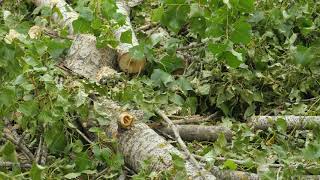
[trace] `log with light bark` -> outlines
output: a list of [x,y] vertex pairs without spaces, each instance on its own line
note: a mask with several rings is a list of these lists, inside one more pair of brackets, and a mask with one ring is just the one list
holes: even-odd
[[315,127],[319,127],[320,125],[320,116],[298,116],[290,115],[286,115],[284,116],[254,116],[249,119],[249,125],[255,129],[258,130],[258,129],[265,130],[269,128],[269,127],[273,127],[276,123],[278,119],[284,119],[287,124],[287,128],[290,129],[298,129],[303,130],[308,129],[312,129]]
[[[118,56],[118,64],[120,69],[125,72],[130,73],[140,73],[144,69],[146,62],[146,58],[134,58],[129,52],[130,48],[139,45],[137,38],[134,32],[130,21],[129,14],[129,7],[125,1],[121,0],[117,0],[116,5],[118,9],[117,12],[121,13],[126,17],[124,25],[120,26],[120,27],[114,30],[114,34],[119,43],[116,49]],[[63,27],[68,26],[69,34],[73,34],[72,22],[76,20],[79,15],[63,0],[33,0],[33,3],[38,6],[48,6],[52,8],[57,8],[60,13],[54,13],[53,20],[58,23]],[[120,41],[121,37],[121,34],[128,31],[131,32],[131,43],[124,43]],[[89,48],[96,53],[100,52],[95,46]],[[100,54],[92,55],[93,56],[99,56],[104,57],[105,54],[104,53]],[[109,58],[106,60],[112,62],[113,56],[104,58]],[[87,44],[83,44],[83,48],[88,48]]]
[[[176,125],[177,128],[182,139],[186,141],[195,141],[193,140],[200,141],[209,141],[214,142],[222,132],[228,141],[232,141],[232,131],[229,129],[222,126],[215,126],[197,125]],[[158,129],[158,130],[166,134],[173,136],[173,132],[171,128],[167,127],[162,127]]]
[[[171,154],[175,154],[183,158],[187,158],[181,152],[169,143],[162,137],[144,123],[140,122],[138,118],[136,123],[132,125],[130,122],[130,128],[124,128],[117,126],[118,122],[124,122],[124,113],[127,115],[125,121],[132,119],[141,116],[140,114],[136,115],[138,111],[132,111],[123,108],[116,103],[110,100],[101,98],[101,99],[95,102],[95,109],[101,112],[103,111],[106,117],[111,120],[109,128],[106,128],[107,134],[111,134],[118,139],[118,146],[119,150],[124,156],[125,161],[131,168],[137,172],[142,169],[143,162],[149,159],[150,163],[150,170],[154,171],[159,172],[173,168],[173,160]],[[188,176],[192,179],[215,179],[215,177],[209,172],[205,170],[201,170],[201,173],[195,165],[188,160],[186,160],[185,165],[186,171]]]

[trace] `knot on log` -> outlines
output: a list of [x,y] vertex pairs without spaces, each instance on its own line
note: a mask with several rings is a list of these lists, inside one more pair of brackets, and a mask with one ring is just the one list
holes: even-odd
[[120,114],[118,121],[118,126],[120,129],[124,129],[126,130],[130,129],[133,125],[134,121],[134,116],[133,116],[130,114],[126,112],[124,112]]

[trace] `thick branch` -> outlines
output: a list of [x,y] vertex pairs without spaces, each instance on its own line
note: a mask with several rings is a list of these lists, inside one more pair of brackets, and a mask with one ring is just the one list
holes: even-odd
[[[232,132],[230,129],[220,126],[216,126],[196,125],[176,125],[178,131],[182,139],[188,141],[194,141],[192,140],[201,141],[214,141],[218,138],[219,134],[223,133],[228,141],[232,141]],[[169,127],[163,127],[158,129],[158,130],[163,132],[172,136],[174,134],[173,130]]]
[[269,128],[274,126],[278,119],[283,119],[286,121],[288,129],[302,129],[300,130],[307,129],[312,129],[315,127],[320,125],[320,116],[298,116],[289,115],[285,116],[256,116],[252,117],[249,119],[249,123],[254,129],[258,129],[265,130]]

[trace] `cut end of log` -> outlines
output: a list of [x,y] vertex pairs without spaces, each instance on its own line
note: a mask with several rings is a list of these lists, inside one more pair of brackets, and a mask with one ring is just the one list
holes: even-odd
[[121,127],[123,129],[130,129],[130,126],[131,128],[134,122],[134,117],[128,113],[126,112],[123,113],[121,113],[119,117],[118,123],[119,127]]
[[134,59],[128,54],[130,53],[126,53],[119,57],[118,62],[119,66],[121,71],[129,73],[139,73],[143,71],[145,67],[146,63],[146,59]]

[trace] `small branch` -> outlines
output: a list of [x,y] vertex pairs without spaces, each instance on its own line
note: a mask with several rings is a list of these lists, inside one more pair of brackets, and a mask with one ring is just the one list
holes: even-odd
[[204,42],[201,43],[193,44],[186,46],[180,47],[175,50],[179,51],[183,51],[197,48],[201,47],[207,44]]
[[3,135],[3,137],[11,142],[17,146],[26,156],[32,163],[35,159],[34,155],[32,153],[24,144],[20,143],[10,135],[8,133],[4,132]]
[[187,147],[183,140],[181,138],[179,134],[179,132],[177,128],[173,123],[161,110],[157,109],[155,111],[158,115],[162,117],[164,121],[168,124],[170,128],[172,128],[175,137],[177,141],[185,153],[187,157],[199,171],[201,173],[202,177],[206,177],[205,176],[203,173],[203,169],[194,157],[190,152]]
[[216,112],[212,114],[207,117],[204,117],[206,118],[200,116],[192,118],[183,118],[179,120],[177,120],[171,121],[175,124],[189,124],[198,123],[210,121],[211,119],[217,116],[218,112]]
[[41,155],[42,153],[40,160],[40,165],[45,165],[46,163],[47,158],[48,154],[48,150],[46,146],[45,142],[43,142],[42,148],[42,152]]
[[72,35],[68,35],[64,37],[65,36],[61,36],[58,34],[59,33],[48,29],[45,29],[44,31],[44,35],[45,34],[49,36],[54,38],[58,38],[70,40],[74,40],[76,38]]
[[17,166],[21,168],[31,168],[32,166],[31,164],[25,163],[16,163],[4,161],[0,161],[0,167],[9,168],[13,168],[11,167]]
[[83,140],[85,140],[91,145],[92,145],[95,143],[89,139],[85,134],[78,129],[77,128],[75,129],[79,135],[83,138],[85,139]]
[[147,30],[156,26],[157,26],[157,24],[149,23],[144,25],[143,25],[135,29],[136,32],[143,31]]
[[40,163],[40,162],[42,155],[43,140],[43,136],[41,134],[38,146],[35,157],[35,161],[36,163]]

